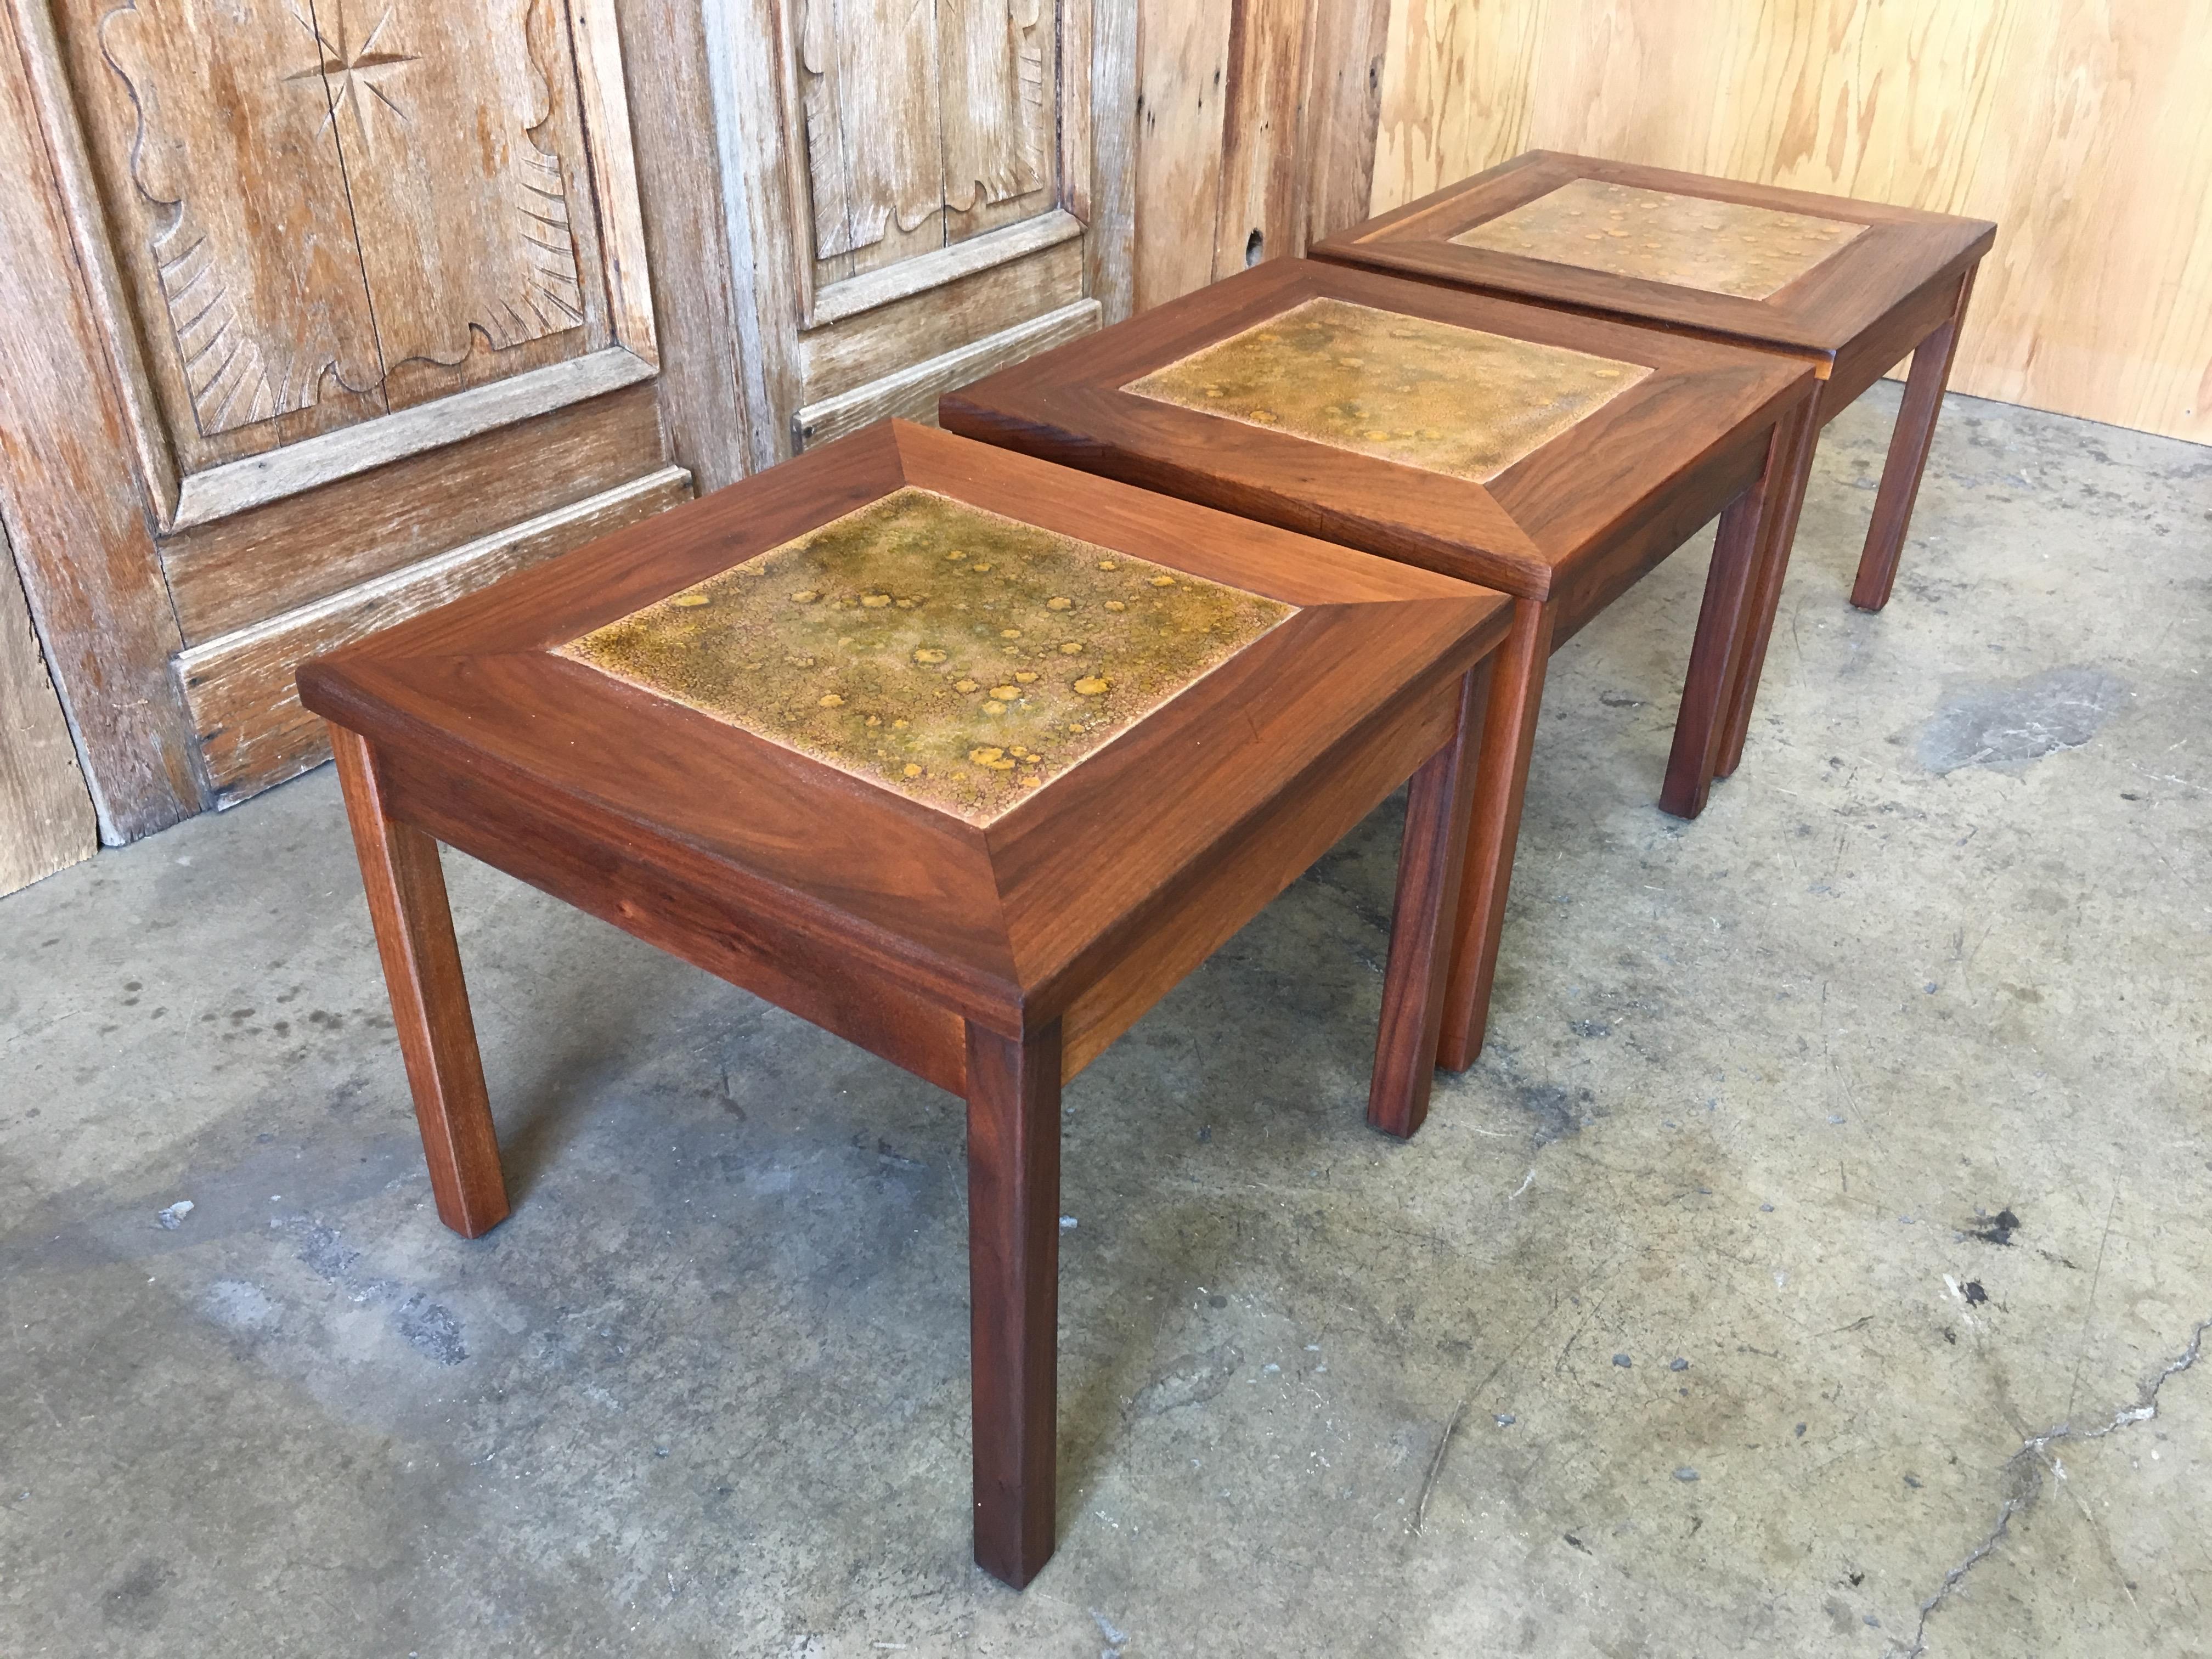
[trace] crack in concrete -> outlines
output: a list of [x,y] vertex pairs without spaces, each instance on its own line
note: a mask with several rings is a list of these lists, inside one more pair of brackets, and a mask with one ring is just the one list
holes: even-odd
[[2009,1475],[2027,1459],[2033,1460],[2033,1473],[2025,1478],[2013,1474],[2021,1488],[2004,1500],[1993,1528],[1959,1564],[1949,1570],[1936,1592],[1921,1604],[1918,1620],[1910,1645],[1892,1644],[1884,1659],[1920,1659],[1926,1652],[1925,1633],[1929,1620],[1957,1590],[1968,1572],[1996,1550],[2006,1536],[2014,1516],[2032,1505],[2040,1497],[2045,1472],[2051,1466],[2045,1449],[2058,1442],[2100,1440],[2125,1427],[2157,1417],[2159,1395],[2167,1379],[2191,1368],[2201,1356],[2206,1332],[2212,1329],[2212,1316],[2197,1322],[2182,1352],[2140,1389],[2135,1406],[2120,1409],[2103,1425],[2077,1433],[2068,1423],[2025,1440],[2003,1467]]
[[[1470,1397],[1463,1398],[1447,1423],[1431,1462],[1421,1488],[1409,1531],[1417,1535],[1421,1532],[1427,1508],[1443,1465],[1446,1453],[1470,1403]],[[1493,1370],[1492,1376],[1504,1362],[1501,1360],[1498,1367]]]

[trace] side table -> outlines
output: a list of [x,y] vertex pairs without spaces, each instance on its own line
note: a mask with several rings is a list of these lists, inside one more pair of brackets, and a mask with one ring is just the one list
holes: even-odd
[[1997,228],[1984,221],[1554,152],[1534,151],[1329,238],[1312,249],[1315,257],[1789,355],[1812,363],[1821,380],[1817,421],[1790,457],[1776,546],[1757,595],[1749,663],[1727,720],[1720,770],[1732,772],[1740,757],[1820,428],[1909,354],[1912,361],[1850,599],[1858,608],[1879,611],[1889,599],[1977,271]]
[[1490,705],[1440,1064],[1463,1069],[1480,1049],[1546,665],[1550,653],[1718,513],[1722,518],[1660,802],[1677,817],[1699,813],[1721,764],[1720,725],[1746,661],[1750,595],[1771,544],[1773,501],[1784,459],[1812,415],[1813,373],[1802,362],[1317,261],[1272,261],[992,375],[939,401],[945,428],[1503,590],[1516,597],[1516,617]]
[[1409,776],[1411,788],[1369,1111],[1380,1127],[1408,1134],[1428,1103],[1490,658],[1508,630],[1510,601],[1467,584],[900,422],[884,422],[301,667],[302,701],[329,721],[441,1218],[474,1237],[508,1212],[497,1146],[438,855],[445,842],[967,1097],[976,1560],[1009,1584],[1024,1585],[1053,1553],[1060,1105],[1061,1086]]

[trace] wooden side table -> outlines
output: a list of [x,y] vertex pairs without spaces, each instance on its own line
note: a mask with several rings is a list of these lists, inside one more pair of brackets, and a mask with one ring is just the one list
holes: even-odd
[[1011,1585],[1026,1583],[1054,1549],[1058,1158],[1061,1085],[1410,775],[1411,792],[1369,1110],[1380,1127],[1408,1134],[1426,1110],[1489,665],[1511,617],[1506,598],[1442,577],[902,423],[884,422],[302,667],[301,694],[331,732],[441,1218],[471,1237],[499,1223],[508,1206],[437,849],[448,842],[968,1098],[975,1559]]
[[1787,455],[1812,417],[1813,372],[1803,363],[1326,263],[1272,261],[945,396],[939,411],[946,428],[1478,582],[1516,595],[1516,618],[1491,700],[1439,1063],[1462,1069],[1480,1052],[1547,655],[1717,513],[1722,520],[1660,805],[1682,817],[1701,811],[1719,764],[1721,721],[1745,659],[1750,594],[1771,539],[1771,501]]
[[1728,718],[1721,769],[1725,775],[1740,759],[1819,431],[1905,356],[1912,361],[1851,597],[1855,606],[1877,611],[1888,602],[1978,264],[1992,245],[1996,226],[1988,222],[1553,152],[1534,151],[1322,241],[1315,257],[1790,355],[1813,363],[1822,381],[1817,421],[1790,458],[1775,556],[1765,568],[1747,671]]

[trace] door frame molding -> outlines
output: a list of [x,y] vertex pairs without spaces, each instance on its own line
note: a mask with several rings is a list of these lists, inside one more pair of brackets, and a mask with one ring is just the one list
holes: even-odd
[[0,722],[0,897],[91,856],[98,845],[96,815],[79,767],[65,713],[46,672],[4,528],[0,526],[0,704],[8,713]]
[[[786,73],[777,57],[788,60],[784,0],[701,0],[727,250],[732,312],[739,342],[738,363],[750,420],[747,471],[761,471],[789,455],[789,435],[776,411],[795,410],[800,380],[796,351],[785,344],[781,330],[763,320],[805,314],[789,217],[777,210],[777,197],[789,189]],[[765,109],[757,94],[763,88],[772,94]]]
[[137,424],[102,339],[114,337],[95,306],[92,255],[82,254],[65,210],[58,161],[42,118],[33,65],[41,27],[48,24],[45,0],[7,0],[0,5],[0,170],[11,182],[0,207],[0,294],[27,322],[0,351],[0,504],[51,677],[61,696],[104,842],[119,845],[199,812],[208,802],[192,721],[168,664],[183,641],[152,535],[147,499],[122,482],[144,474],[132,440]]
[[1086,226],[1062,206],[946,246],[830,284],[814,287],[809,272],[801,278],[807,291],[809,309],[801,325],[811,329],[854,316],[913,295],[1025,257],[1082,235]]

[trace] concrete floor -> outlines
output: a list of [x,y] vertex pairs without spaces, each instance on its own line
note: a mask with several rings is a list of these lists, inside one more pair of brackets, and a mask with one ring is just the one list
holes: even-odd
[[1555,660],[1488,1053],[1403,1147],[1361,1124],[1398,823],[1386,807],[1079,1080],[1066,1097],[1060,1554],[1019,1596],[969,1565],[962,1116],[955,1100],[476,865],[448,864],[518,1212],[476,1244],[434,1223],[336,789],[327,772],[55,878],[0,907],[0,1655],[1038,1655],[2167,1656],[2212,1652],[2212,451],[1954,398],[1893,605],[1876,618],[1844,602],[1895,396],[1880,388],[1827,435],[1746,765],[1692,827],[1652,806],[1704,565],[1695,551],[1668,565]]

